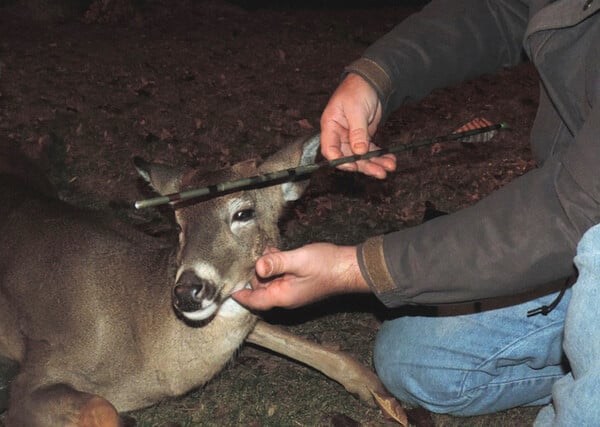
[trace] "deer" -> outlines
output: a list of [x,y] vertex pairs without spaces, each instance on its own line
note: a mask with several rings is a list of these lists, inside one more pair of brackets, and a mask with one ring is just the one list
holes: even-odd
[[[114,427],[123,425],[123,414],[187,392],[205,384],[218,373],[246,341],[308,365],[343,385],[347,390],[372,406],[376,401],[384,408],[394,401],[373,371],[346,353],[329,349],[265,322],[229,297],[233,292],[247,286],[254,274],[254,264],[267,246],[277,246],[280,238],[277,222],[286,204],[299,198],[308,184],[308,180],[293,180],[276,185],[250,188],[206,200],[171,204],[179,233],[177,245],[171,245],[107,214],[79,208],[58,199],[40,170],[10,150],[0,149],[0,230],[0,357],[18,364],[18,372],[10,384],[5,426],[41,426]],[[244,161],[219,171],[204,171],[136,160],[134,164],[140,176],[159,194],[168,194],[208,184],[288,168],[314,161],[319,144],[319,135],[297,139],[262,162]]]

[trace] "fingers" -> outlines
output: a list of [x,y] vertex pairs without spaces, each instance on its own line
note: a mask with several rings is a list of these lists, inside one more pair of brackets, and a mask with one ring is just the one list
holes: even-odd
[[387,155],[379,157],[375,157],[370,159],[366,161],[361,161],[357,162],[358,170],[362,173],[374,177],[378,179],[384,179],[387,177],[387,173],[395,170],[396,166],[396,160],[395,156],[391,154],[387,154]]
[[[359,171],[367,175],[382,179],[386,178],[388,172],[393,172],[396,168],[396,157],[391,153],[386,155],[372,158],[368,160],[350,163],[346,163],[338,166],[339,169],[352,172]],[[336,128],[333,126],[328,127],[324,127],[321,134],[321,149],[324,156],[329,159],[333,159],[348,156],[357,153],[353,153],[348,143],[337,145],[336,144],[328,145],[326,141],[337,138],[344,139],[344,137],[338,137]],[[369,150],[379,149],[376,145],[369,143]],[[327,133],[334,133],[337,135],[326,137]]]
[[273,300],[264,297],[267,292],[265,288],[256,290],[244,289],[236,292],[232,294],[232,298],[245,307],[252,309],[257,310],[263,311],[268,310],[277,306]]
[[250,309],[263,311],[278,307],[294,308],[300,306],[304,302],[304,298],[298,298],[295,286],[290,283],[290,276],[286,275],[264,282],[252,285],[252,289],[245,289],[235,292],[231,295],[238,303]]
[[286,270],[286,260],[287,256],[286,253],[274,248],[267,248],[262,257],[259,258],[256,263],[255,268],[257,275],[261,278],[268,278],[282,274],[290,270]]
[[342,144],[349,144],[352,152],[356,154],[365,154],[368,150],[371,138],[369,126],[371,122],[375,131],[381,114],[377,114],[380,103],[374,89],[361,77],[355,74],[349,74],[336,90],[325,108],[321,117],[321,132],[322,154],[329,159],[334,159],[342,156]]
[[[331,160],[350,155],[362,155],[373,149],[377,148],[371,141],[371,137],[376,131],[382,115],[382,107],[377,95],[373,88],[361,77],[351,73],[344,80],[332,96],[321,117],[321,152],[326,159]],[[396,166],[395,156],[388,155],[354,163],[346,163],[338,166],[339,169],[350,171],[358,171],[380,179],[386,178],[388,172],[393,171]]]
[[358,155],[365,154],[368,150],[370,145],[371,139],[368,128],[369,126],[368,118],[369,114],[363,107],[347,102],[336,102],[334,98],[331,103],[325,109],[321,118],[321,150],[323,155],[328,159],[335,159],[343,156],[342,146],[345,144],[349,145],[351,152]]
[[392,154],[387,154],[383,156],[370,159],[372,162],[380,166],[387,172],[391,172],[395,170],[396,168],[396,156]]
[[243,289],[232,294],[233,298],[239,303],[250,309],[261,310],[266,310],[276,307],[294,308],[310,300],[311,296],[307,297],[303,294],[303,287],[297,284],[298,277],[306,267],[306,261],[307,257],[302,248],[284,252],[274,248],[267,248],[264,253],[257,261],[255,266],[256,276],[251,282],[252,289]]
[[258,276],[264,279],[271,278],[282,275],[295,275],[303,272],[306,268],[306,262],[313,261],[307,253],[305,248],[301,247],[296,249],[286,251],[282,251],[276,248],[267,248],[261,257],[256,261],[255,269]]
[[[348,144],[347,130],[337,123],[328,123],[322,119],[321,124],[321,152],[324,157],[329,160],[332,160],[343,157],[349,153],[343,153],[342,148],[344,144]],[[347,163],[339,166],[339,169],[353,172],[358,170],[356,163]],[[325,114],[324,112],[323,118],[325,118]]]
[[368,131],[368,112],[361,106],[350,105],[346,107],[346,116],[348,124],[348,142],[353,153],[359,155],[365,154],[368,150],[371,144],[371,138]]

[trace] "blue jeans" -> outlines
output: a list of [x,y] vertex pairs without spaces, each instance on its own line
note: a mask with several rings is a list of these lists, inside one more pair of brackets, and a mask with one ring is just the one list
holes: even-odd
[[[473,314],[445,317],[427,317],[407,316],[384,322],[376,340],[374,360],[376,370],[389,391],[402,401],[422,406],[434,412],[466,416],[490,413],[518,406],[545,405],[554,402],[541,411],[536,421],[538,426],[556,425],[565,426],[587,426],[600,421],[599,405],[595,403],[600,397],[600,326],[598,310],[600,302],[600,225],[589,230],[581,241],[575,261],[580,270],[580,277],[572,289],[568,290],[556,308],[546,316],[527,317],[527,311],[552,302],[557,294],[549,295],[520,304]],[[573,375],[569,374],[563,345],[573,369]],[[566,338],[563,344],[565,317],[567,317]]]
[[600,426],[600,344],[600,225],[596,225],[586,232],[578,246],[578,253],[574,260],[579,272],[579,277],[573,288],[572,296],[566,314],[563,347],[571,366],[571,372],[555,384],[552,390],[552,403],[541,410],[537,417],[534,425],[538,427],[555,426]]

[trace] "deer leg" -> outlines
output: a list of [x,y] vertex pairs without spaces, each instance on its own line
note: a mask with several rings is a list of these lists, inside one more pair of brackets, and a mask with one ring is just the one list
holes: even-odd
[[117,411],[112,404],[102,397],[87,393],[80,392],[65,384],[55,384],[38,388],[31,392],[27,392],[26,380],[18,377],[11,389],[11,394],[8,412],[5,422],[7,427],[20,426],[40,427],[45,426],[90,427],[118,427],[122,425]]
[[346,353],[329,349],[262,321],[259,321],[246,339],[247,341],[299,361],[321,372],[328,377],[343,385],[347,391],[357,395],[366,403],[374,406],[373,392],[387,394],[385,388],[377,376],[370,370]]
[[346,390],[359,396],[362,401],[373,406],[377,405],[386,415],[395,420],[402,426],[408,426],[407,416],[401,405],[386,389],[374,372],[363,365],[348,354],[340,351],[331,350],[315,343],[290,333],[282,329],[259,320],[254,328],[247,337],[247,341],[286,356],[303,363],[315,369],[344,386]]
[[347,391],[359,396],[361,400],[373,407],[375,402],[385,414],[404,426],[408,425],[407,416],[404,410],[394,397],[389,394],[375,373],[344,352],[331,350],[305,339],[292,334],[278,327],[259,321],[248,336],[247,341],[299,361],[321,372],[325,375],[343,385]]

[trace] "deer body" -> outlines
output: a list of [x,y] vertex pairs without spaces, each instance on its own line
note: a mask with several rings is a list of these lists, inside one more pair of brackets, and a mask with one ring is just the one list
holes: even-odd
[[[257,318],[229,297],[232,292],[246,285],[252,276],[255,261],[267,245],[278,243],[277,220],[286,201],[299,197],[305,183],[289,183],[231,194],[199,203],[176,207],[175,216],[181,229],[178,248],[167,247],[160,241],[104,216],[68,205],[52,196],[28,165],[25,172],[15,172],[12,167],[0,171],[0,197],[7,202],[0,209],[0,355],[19,362],[19,373],[11,385],[6,426],[119,426],[118,413],[148,406],[164,398],[180,395],[205,383],[219,371],[248,336],[255,343],[268,347],[273,344],[271,337],[277,336],[279,351],[295,345],[295,338],[257,324]],[[191,171],[179,171],[160,165],[138,164],[139,173],[159,192],[164,194],[185,188],[293,166],[314,160],[319,139],[312,138],[289,146],[258,167],[252,162],[243,162],[225,171],[204,175]],[[367,381],[354,381],[366,372],[339,363],[339,357],[332,355],[327,367],[316,367],[341,382],[348,373],[354,378],[346,386],[366,399],[380,384],[368,370]],[[318,365],[326,350],[298,341],[303,349],[299,358]],[[14,165],[16,161],[9,159],[0,165]],[[250,334],[256,326],[258,333]]]
[[[171,291],[174,279],[173,251],[152,238],[68,205],[30,192],[19,196],[18,205],[2,216],[2,243],[0,311],[7,319],[1,323],[0,349],[3,355],[19,362],[22,370],[11,390],[11,400],[18,399],[20,389],[30,390],[50,384],[67,384],[76,390],[92,391],[113,403],[120,412],[149,405],[165,397],[179,395],[204,383],[222,368],[253,327],[256,317],[230,302],[233,307],[201,328],[190,327],[175,315],[171,302]],[[15,187],[11,183],[4,188],[4,196]]]

